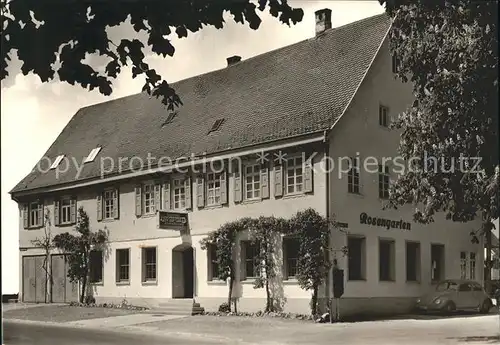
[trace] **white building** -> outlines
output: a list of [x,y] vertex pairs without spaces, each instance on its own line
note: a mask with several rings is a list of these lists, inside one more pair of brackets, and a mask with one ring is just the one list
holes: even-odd
[[[478,224],[449,222],[438,216],[435,223],[426,226],[413,223],[411,206],[395,210],[382,210],[395,163],[381,158],[396,156],[400,134],[387,129],[391,120],[412,103],[411,86],[396,80],[393,73],[397,59],[390,58],[387,36],[391,20],[383,14],[337,28],[331,28],[330,10],[317,12],[318,30],[316,37],[242,61],[237,57],[230,58],[226,68],[178,82],[173,85],[185,104],[170,115],[158,101],[142,93],[80,109],[45,154],[52,161],[64,154],[61,162],[51,169],[45,159],[39,164],[45,172],[35,169],[10,192],[20,207],[20,271],[21,301],[43,301],[42,249],[32,247],[31,241],[43,234],[42,209],[47,208],[53,216],[52,234],[70,231],[75,225],[77,207],[83,206],[89,215],[92,229],[109,229],[110,251],[105,255],[97,251],[92,258],[92,283],[97,301],[120,302],[125,298],[132,304],[158,305],[176,299],[193,298],[207,310],[214,310],[227,299],[228,283],[214,279],[213,253],[201,249],[199,241],[226,222],[248,216],[272,215],[288,217],[311,206],[324,215],[333,215],[347,226],[346,232],[332,232],[332,242],[336,250],[347,244],[349,250],[348,258],[334,251],[346,278],[343,313],[374,311],[396,312],[408,309],[415,298],[440,279],[465,277],[482,281],[483,246],[472,244],[469,234]],[[265,305],[265,289],[253,289],[253,247],[242,237],[235,254],[240,267],[235,291],[240,311],[262,310]],[[308,313],[311,293],[300,288],[293,276],[297,253],[295,241],[284,241],[282,289],[286,299],[285,310],[292,312]],[[76,298],[76,286],[65,280],[64,256],[54,254],[52,259],[54,280],[52,301],[68,301]],[[157,168],[159,157],[175,158],[192,157],[181,161],[186,170],[166,173]],[[341,173],[337,163],[347,157],[360,157],[361,167]],[[223,159],[223,172],[201,169],[211,159]],[[151,169],[140,169],[148,154],[154,158]],[[160,227],[160,211],[175,213]],[[321,297],[332,295],[330,280],[321,291]],[[80,171],[72,162],[71,157],[81,163],[93,151]],[[263,151],[271,159],[263,163],[256,160]],[[274,160],[279,153],[286,154],[286,161]],[[230,162],[236,158],[242,161],[240,166]],[[311,157],[312,165],[303,161]]]

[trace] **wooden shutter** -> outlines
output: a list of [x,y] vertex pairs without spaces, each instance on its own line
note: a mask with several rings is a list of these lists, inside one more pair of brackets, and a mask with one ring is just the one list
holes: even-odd
[[304,192],[309,193],[313,191],[313,179],[312,162],[312,158],[308,159],[304,162]]
[[135,187],[135,213],[137,217],[140,217],[142,214],[142,187],[139,185]]
[[154,186],[154,194],[155,206],[155,210],[160,210],[161,208],[161,184],[157,183]]
[[267,164],[263,164],[261,167],[260,174],[260,180],[261,194],[261,198],[266,199],[264,198],[269,198],[269,170]]
[[26,230],[29,226],[29,204],[25,204],[27,203],[23,204],[23,226]]
[[102,198],[102,193],[99,192],[96,199],[97,209],[97,220],[100,221],[103,219],[103,215]]
[[274,193],[275,197],[281,197],[283,194],[283,166],[278,164],[274,166]]
[[197,179],[197,207],[204,207],[205,196],[204,195],[204,180],[203,176],[198,176]]
[[113,218],[115,219],[119,219],[120,209],[120,198],[119,189],[117,188],[116,187],[113,191],[113,206],[114,204],[113,213]]
[[44,224],[44,220],[45,216],[44,211],[44,206],[43,201],[39,201],[38,208],[39,212],[38,213],[38,224],[39,226],[43,226]]
[[184,181],[185,197],[185,207],[186,209],[190,209],[192,208],[191,195],[191,180],[190,176],[187,176]]
[[223,205],[228,203],[227,190],[227,172],[225,171],[223,171],[220,176],[220,186],[221,200],[221,204],[223,204]]
[[[76,198],[71,198],[70,203],[70,220],[72,224],[76,223],[77,219],[77,205]],[[59,214],[59,209],[57,213]]]
[[234,189],[234,203],[238,203],[242,201],[242,173],[241,168],[242,168],[239,162],[235,162],[234,167],[235,170],[233,175],[234,183],[233,187]]
[[171,195],[170,180],[165,180],[163,184],[163,202],[162,209],[165,210],[170,210],[171,208]]
[[241,241],[239,242],[240,246],[240,280],[242,281],[246,279],[246,248],[245,244],[248,242],[244,241]]
[[286,239],[284,238],[282,238],[282,279],[284,280],[288,280],[287,270],[286,266],[287,252],[286,243]]
[[54,225],[56,226],[60,225],[60,202],[59,200],[55,200],[54,203]]

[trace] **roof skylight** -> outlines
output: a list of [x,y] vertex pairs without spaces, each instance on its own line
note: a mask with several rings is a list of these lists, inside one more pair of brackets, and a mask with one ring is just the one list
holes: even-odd
[[102,147],[98,147],[93,149],[92,150],[87,157],[84,162],[85,163],[91,162],[94,161],[94,160],[99,152],[100,152],[101,148]]
[[61,161],[64,157],[66,155],[62,154],[64,155],[60,155],[56,157],[56,158],[50,167],[50,169],[54,169],[59,165]]

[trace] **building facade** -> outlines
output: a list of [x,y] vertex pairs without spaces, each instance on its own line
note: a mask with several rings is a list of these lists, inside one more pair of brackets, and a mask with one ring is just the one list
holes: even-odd
[[[91,230],[106,229],[109,233],[109,247],[104,251],[95,251],[91,258],[91,286],[97,302],[119,302],[125,299],[134,304],[153,306],[178,298],[194,299],[207,310],[216,310],[227,298],[228,284],[215,278],[214,247],[202,250],[200,241],[223,224],[244,217],[273,216],[289,218],[297,212],[310,207],[343,223],[343,230],[331,232],[332,256],[345,271],[345,291],[342,304],[342,313],[395,312],[409,309],[414,299],[441,279],[462,277],[482,282],[483,246],[471,243],[469,233],[479,225],[473,223],[451,223],[438,216],[433,224],[423,226],[412,222],[412,207],[383,211],[390,182],[396,175],[399,133],[389,130],[390,121],[412,103],[411,86],[395,79],[392,73],[398,62],[389,53],[387,35],[391,21],[383,14],[338,28],[331,29],[331,11],[324,10],[317,13],[317,34],[314,38],[243,61],[236,59],[225,69],[176,83],[173,87],[183,96],[185,106],[161,119],[158,112],[162,109],[154,100],[138,95],[84,108],[77,113],[46,154],[52,165],[31,173],[11,192],[20,209],[20,299],[29,302],[43,300],[43,250],[32,245],[49,227],[52,235],[72,230],[77,222],[77,209],[82,206],[89,216]],[[234,254],[238,267],[234,297],[238,298],[240,311],[256,311],[265,308],[265,289],[254,289],[256,249],[242,233]],[[283,269],[277,278],[289,312],[308,313],[311,292],[302,290],[295,279],[298,245],[295,240],[284,238],[279,252]],[[51,259],[53,276],[52,298],[53,302],[76,300],[79,287],[65,278],[67,267],[63,253],[54,253]],[[157,157],[184,158],[161,166],[157,160],[146,169],[136,165],[151,152]],[[320,292],[321,300],[333,295],[331,277]],[[115,121],[116,114],[127,117],[123,124]],[[47,227],[44,215],[48,209],[51,226]],[[345,166],[348,158],[356,162],[354,168]],[[349,249],[346,257],[339,251],[344,245]],[[82,165],[71,166],[69,155]],[[58,166],[66,161],[64,172]],[[199,104],[195,113],[192,104]]]

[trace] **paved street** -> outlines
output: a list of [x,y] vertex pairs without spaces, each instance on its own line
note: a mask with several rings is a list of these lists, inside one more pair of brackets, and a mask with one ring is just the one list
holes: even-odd
[[[11,322],[13,321],[4,320],[3,327],[3,345],[66,345],[70,344],[75,345],[111,345],[115,344],[126,345],[134,345],[141,344],[154,345],[183,344],[190,345],[199,344],[199,340],[193,339],[182,339],[174,337],[148,335],[147,333],[141,334],[131,334],[122,332],[77,328],[61,327],[50,325],[35,325],[16,323]],[[209,344],[208,340],[202,343]]]

